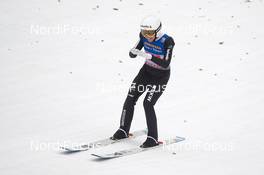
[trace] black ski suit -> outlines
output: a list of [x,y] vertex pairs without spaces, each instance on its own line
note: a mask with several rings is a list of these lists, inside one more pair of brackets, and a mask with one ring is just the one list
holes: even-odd
[[[133,117],[134,107],[139,97],[146,91],[147,91],[143,104],[145,112],[147,125],[148,129],[148,136],[152,137],[158,141],[157,121],[154,106],[157,101],[162,94],[166,87],[168,81],[170,77],[170,65],[174,43],[173,39],[171,37],[167,37],[163,43],[164,45],[165,52],[163,59],[157,57],[153,55],[152,56],[151,60],[147,60],[152,64],[145,63],[133,81],[131,85],[126,99],[124,103],[120,123],[120,128],[126,131],[126,133],[129,133],[130,128]],[[140,40],[134,48],[141,50],[145,46],[143,37],[140,33]],[[137,56],[130,52],[129,55],[130,57],[134,58]],[[151,66],[154,64],[155,66]]]

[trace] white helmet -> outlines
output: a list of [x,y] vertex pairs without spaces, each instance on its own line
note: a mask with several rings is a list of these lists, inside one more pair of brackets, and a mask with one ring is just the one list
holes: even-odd
[[152,16],[148,16],[144,18],[141,23],[140,26],[141,31],[151,31],[155,32],[155,36],[157,36],[158,33],[161,29],[162,25],[160,19],[156,18],[158,17]]

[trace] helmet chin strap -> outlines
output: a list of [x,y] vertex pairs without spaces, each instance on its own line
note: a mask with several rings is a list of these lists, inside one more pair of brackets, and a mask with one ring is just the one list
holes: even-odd
[[161,35],[161,30],[162,24],[161,22],[159,26],[156,30],[155,36],[155,40],[159,38]]
[[155,34],[155,40],[157,40],[161,37],[163,36],[163,32],[159,31]]

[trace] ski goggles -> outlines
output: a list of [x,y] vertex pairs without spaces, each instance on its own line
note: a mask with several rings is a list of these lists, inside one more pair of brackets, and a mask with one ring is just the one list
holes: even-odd
[[156,31],[154,30],[141,30],[141,32],[143,36],[152,37],[156,34]]

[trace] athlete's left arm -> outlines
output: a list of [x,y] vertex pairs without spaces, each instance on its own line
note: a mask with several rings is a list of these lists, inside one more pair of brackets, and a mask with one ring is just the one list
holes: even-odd
[[166,39],[164,43],[164,46],[166,50],[166,54],[164,58],[163,59],[156,57],[152,55],[151,61],[152,61],[157,64],[163,67],[163,68],[167,68],[169,65],[171,61],[173,49],[175,44],[173,39],[174,38],[170,37]]

